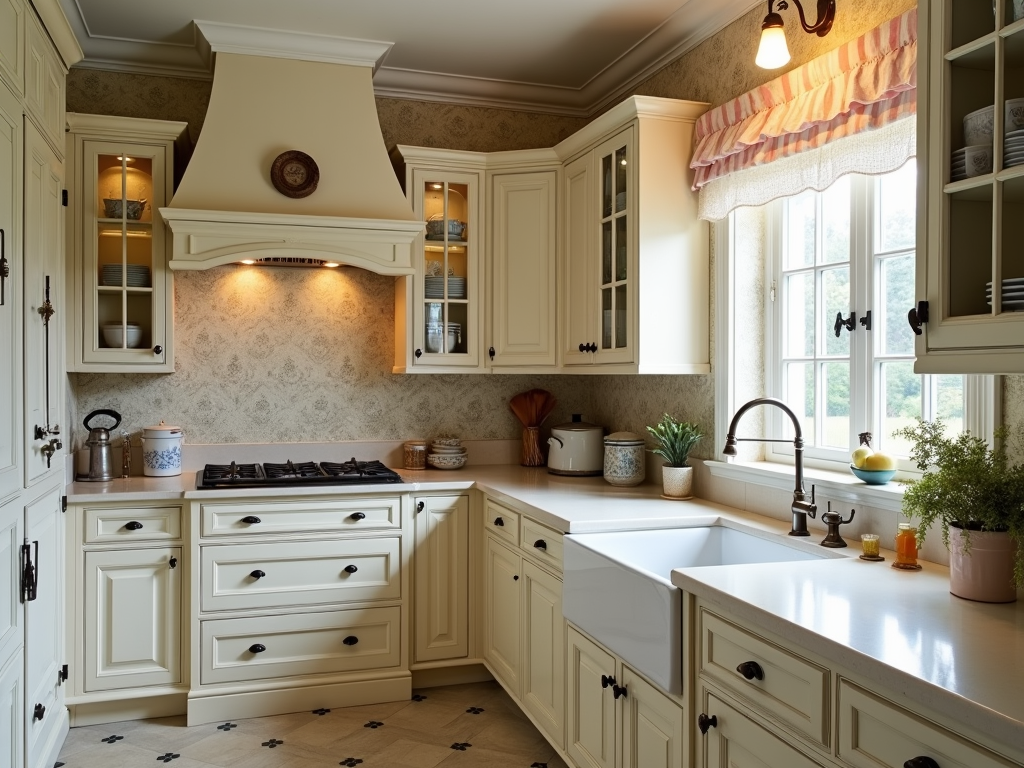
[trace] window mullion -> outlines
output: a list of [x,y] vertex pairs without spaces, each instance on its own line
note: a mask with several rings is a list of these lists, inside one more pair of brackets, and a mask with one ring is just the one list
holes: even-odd
[[876,272],[875,251],[875,229],[874,178],[855,176],[851,188],[851,297],[858,315],[858,321],[851,345],[851,410],[849,446],[857,446],[859,433],[866,431],[876,432],[878,423],[876,417],[878,399],[875,384],[876,368],[873,361],[874,343],[873,331],[867,331],[859,321],[870,310],[874,319],[877,315],[874,289]]

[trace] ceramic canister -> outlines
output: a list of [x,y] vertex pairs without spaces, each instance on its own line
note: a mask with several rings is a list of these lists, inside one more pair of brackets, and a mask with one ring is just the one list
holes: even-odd
[[645,478],[645,443],[642,437],[634,433],[624,432],[615,432],[604,438],[605,449],[603,474],[606,481],[615,486],[633,486],[642,483]]
[[170,426],[161,421],[159,425],[148,427],[143,430],[142,443],[144,471],[144,476],[175,476],[181,474],[181,459],[183,439],[183,433],[181,428],[177,426]]

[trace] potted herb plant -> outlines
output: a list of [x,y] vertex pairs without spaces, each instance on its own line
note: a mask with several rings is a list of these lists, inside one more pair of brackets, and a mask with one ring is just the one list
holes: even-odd
[[688,454],[704,435],[697,424],[677,420],[666,412],[657,425],[646,427],[657,443],[657,447],[652,452],[666,461],[663,467],[663,490],[666,497],[683,499],[692,497],[692,468],[688,464]]
[[910,457],[924,474],[918,481],[908,481],[901,508],[905,516],[919,519],[918,538],[922,541],[929,528],[938,524],[950,555],[950,591],[959,597],[986,602],[1013,602],[1018,588],[1024,584],[1024,465],[1010,463],[1006,448],[1007,431],[1003,427],[995,431],[996,447],[990,447],[985,440],[965,432],[952,438],[945,436],[945,425],[940,421],[919,421],[917,425],[902,428],[894,434],[914,442]]

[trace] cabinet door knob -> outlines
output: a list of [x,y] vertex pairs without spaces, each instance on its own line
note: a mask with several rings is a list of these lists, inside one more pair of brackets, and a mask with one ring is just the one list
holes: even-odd
[[488,351],[490,359],[493,361],[495,356],[495,350],[493,346],[491,346]]
[[579,352],[584,353],[589,351],[589,344],[584,345],[586,344],[581,343],[580,345],[579,343]]
[[355,512],[349,516],[351,520],[358,521],[365,519],[366,515],[362,512]]
[[422,355],[422,350],[418,348],[417,348],[414,353],[414,354],[416,358],[420,358]]
[[499,516],[494,521],[494,525],[500,527],[504,527],[504,523],[503,518]]
[[258,643],[249,646],[249,651],[254,654],[262,653],[267,650],[265,645]]
[[514,581],[518,581],[519,580],[519,576],[518,575],[514,575],[513,578]]
[[614,686],[617,683],[614,677],[601,674],[601,684],[603,689]]
[[250,515],[242,518],[241,522],[251,525],[260,524],[262,519],[256,516]]
[[925,756],[918,756],[904,762],[904,768],[940,768],[939,764],[932,758]]
[[169,567],[172,569],[176,568],[178,561],[176,557],[171,557],[169,560]]
[[701,713],[698,718],[698,727],[702,734],[706,734],[709,729],[713,727],[717,727],[718,724],[716,715],[709,716],[703,713]]
[[356,565],[349,565],[344,568],[344,572],[351,574],[355,573],[359,570],[358,569]]
[[534,547],[546,551],[547,547],[545,540],[539,539],[534,542]]
[[422,512],[424,510],[425,506],[425,502],[423,501],[419,501],[416,506],[416,509],[418,513]]
[[613,693],[613,698],[616,700],[621,697],[623,698],[627,697],[627,690],[626,686],[612,685]]
[[161,355],[163,352],[163,347],[160,345],[156,345],[153,349],[153,353],[156,355]]
[[139,530],[143,528],[143,523],[136,521],[130,521],[123,526],[128,530],[131,531]]
[[356,645],[359,641],[356,636],[348,636],[343,639],[342,643],[348,646],[352,646]]
[[760,680],[764,680],[764,674],[763,670],[757,662],[753,661],[746,661],[739,664],[736,669],[747,681],[755,679]]
[[929,305],[928,301],[919,301],[916,307],[911,308],[908,313],[908,321],[915,335],[922,335],[921,325],[929,321]]
[[257,580],[262,578],[266,576],[265,571],[258,569],[251,571],[250,575],[252,578]]
[[45,715],[46,709],[44,705],[40,703],[37,703],[34,708],[33,715],[33,720],[42,720]]

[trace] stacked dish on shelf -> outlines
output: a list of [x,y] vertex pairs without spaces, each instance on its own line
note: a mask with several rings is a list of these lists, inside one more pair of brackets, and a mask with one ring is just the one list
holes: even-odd
[[427,456],[427,460],[430,465],[439,469],[460,469],[467,461],[467,449],[461,445],[461,440],[457,438],[435,438],[430,447],[430,451]]
[[466,298],[466,277],[450,276],[446,278],[442,276],[431,276],[429,275],[424,278],[425,284],[424,290],[426,298],[435,299],[444,299],[445,280],[447,280],[448,298],[453,299],[462,299]]
[[1005,101],[1004,118],[1004,152],[1003,167],[1007,168],[1024,164],[1024,98],[1018,98]]
[[[1001,304],[1003,311],[1020,311],[1024,310],[1024,278],[1004,278],[1002,281],[1001,300]],[[990,307],[992,303],[992,283],[991,281],[986,284],[986,301]]]
[[[149,267],[141,265],[127,264],[126,287],[151,287]],[[101,285],[121,287],[123,271],[121,264],[106,264],[101,267]]]
[[[123,328],[121,323],[104,323],[101,328],[102,336],[107,347],[118,348],[137,348],[142,338],[142,331],[141,326],[137,324],[129,323]],[[125,338],[127,343],[123,344]]]
[[428,353],[440,353],[443,344],[447,352],[452,353],[461,339],[461,324],[453,322],[443,324],[439,322],[427,322],[426,327],[426,336],[425,345]]
[[993,166],[994,106],[989,106],[973,112],[964,117],[964,134],[966,146],[953,151],[951,160],[950,181],[954,182],[969,178],[991,173]]

